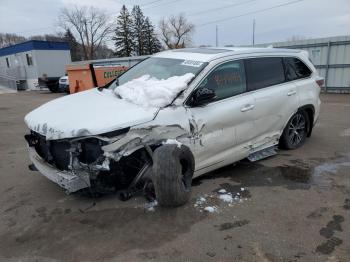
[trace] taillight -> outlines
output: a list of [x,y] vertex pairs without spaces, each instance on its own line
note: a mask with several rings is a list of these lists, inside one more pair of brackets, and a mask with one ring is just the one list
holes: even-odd
[[322,78],[320,78],[316,80],[316,82],[321,89],[324,85],[325,83],[325,80]]

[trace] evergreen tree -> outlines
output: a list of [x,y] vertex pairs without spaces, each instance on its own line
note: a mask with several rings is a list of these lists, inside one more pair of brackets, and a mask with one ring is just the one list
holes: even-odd
[[80,61],[81,59],[81,47],[79,43],[78,43],[70,30],[71,29],[67,29],[64,35],[63,40],[69,43],[71,56],[71,60],[74,61]]
[[132,19],[127,8],[126,8],[124,4],[123,6],[118,17],[117,18],[117,25],[115,31],[115,36],[111,39],[115,41],[116,51],[116,55],[120,57],[131,56],[133,49],[133,44],[131,31]]
[[138,55],[144,55],[145,53],[145,45],[144,47],[146,33],[145,30],[145,18],[141,9],[138,5],[137,5],[133,7],[131,15],[132,15],[132,22],[131,29],[132,27],[133,48],[137,56]]
[[160,42],[158,39],[157,35],[156,35],[154,27],[148,17],[145,20],[145,30],[144,47],[145,53],[143,54],[150,55],[156,53],[160,51],[162,47]]

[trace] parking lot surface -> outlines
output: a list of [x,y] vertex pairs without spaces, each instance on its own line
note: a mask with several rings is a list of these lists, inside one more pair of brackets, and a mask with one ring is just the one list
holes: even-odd
[[[252,163],[245,161],[221,169],[194,180],[191,200],[187,205],[174,209],[165,209],[157,206],[153,207],[141,196],[137,196],[126,202],[121,202],[115,194],[96,198],[96,205],[92,206],[93,199],[77,194],[67,195],[57,186],[37,172],[28,170],[29,161],[23,136],[27,131],[23,119],[26,113],[46,102],[62,95],[40,91],[0,95],[0,261],[203,261],[350,261],[350,95],[322,95],[323,102],[320,116],[311,138],[307,140],[304,146],[294,151],[279,151],[278,155],[261,161]],[[231,195],[231,199],[223,196]]]

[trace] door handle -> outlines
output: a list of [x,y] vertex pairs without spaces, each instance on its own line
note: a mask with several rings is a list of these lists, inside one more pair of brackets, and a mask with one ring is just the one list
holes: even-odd
[[291,96],[296,94],[296,91],[294,90],[290,90],[287,94],[287,96]]
[[242,109],[241,107],[241,112],[245,112],[251,110],[256,106],[254,105],[253,105],[247,104],[249,105],[245,105]]

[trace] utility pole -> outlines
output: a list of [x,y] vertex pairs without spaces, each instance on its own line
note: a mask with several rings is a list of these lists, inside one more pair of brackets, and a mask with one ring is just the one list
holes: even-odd
[[255,43],[255,19],[253,19],[253,30],[252,34],[253,32],[252,40],[252,44],[254,47]]
[[216,24],[216,47],[218,47],[218,27]]

